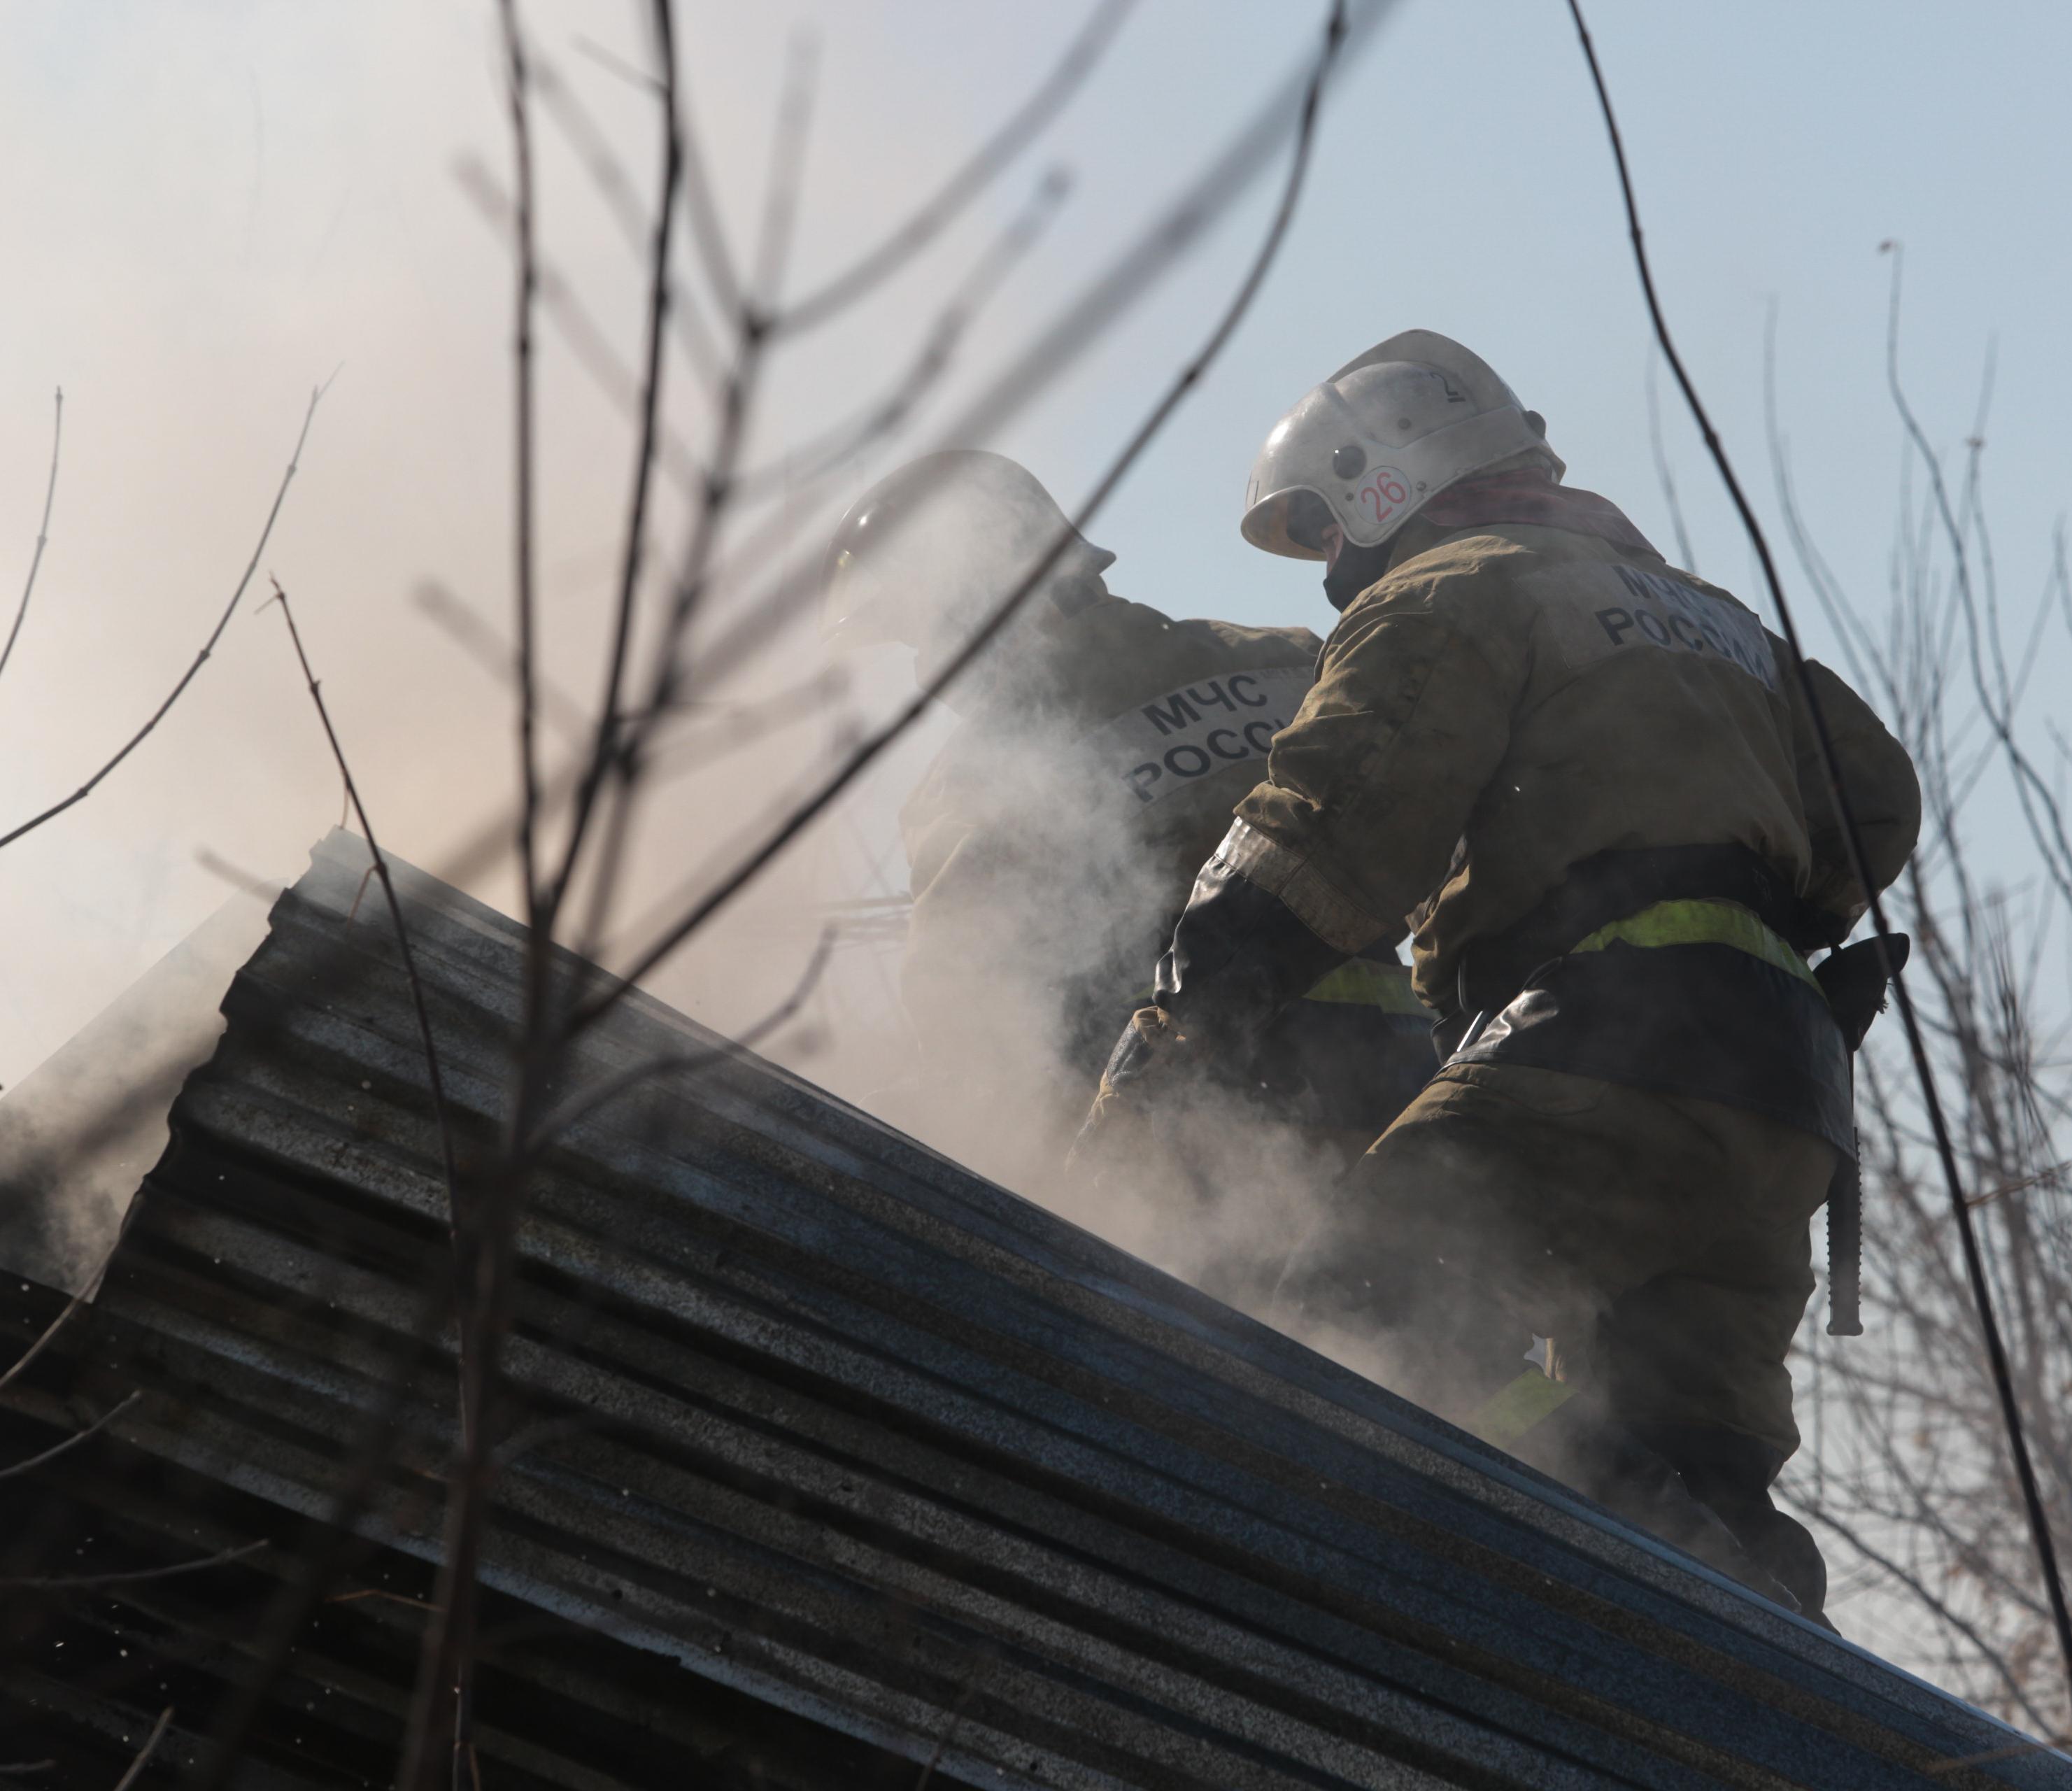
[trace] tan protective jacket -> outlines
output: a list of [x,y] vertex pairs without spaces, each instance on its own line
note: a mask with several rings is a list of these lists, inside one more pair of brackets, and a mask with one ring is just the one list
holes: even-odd
[[[1414,928],[1416,987],[1424,1001],[1449,1012],[1463,949],[1523,920],[1581,862],[1602,850],[1740,843],[1761,854],[1803,899],[1850,921],[1864,910],[1786,647],[1728,592],[1672,569],[1605,500],[1548,486],[1526,501],[1485,497],[1482,512],[1552,519],[1529,522],[1478,518],[1470,492],[1452,507],[1460,526],[1418,529],[1387,574],[1349,606],[1325,647],[1317,684],[1272,751],[1267,778],[1244,800],[1227,852],[1250,877],[1276,892],[1322,939],[1350,952]],[[1855,692],[1817,662],[1811,671],[1845,772],[1872,875],[1882,888],[1903,866],[1919,829],[1919,789],[1909,756]]]
[[[1227,827],[1233,806],[1262,773],[1273,735],[1294,717],[1322,643],[1306,628],[1263,629],[1211,620],[1174,620],[1145,606],[1105,596],[1070,616],[1051,610],[994,661],[985,681],[957,699],[965,718],[905,805],[900,818],[915,899],[902,975],[902,994],[926,1061],[980,1088],[1001,1075],[1021,1085],[1006,1092],[1035,1099],[1034,1077],[1076,1125],[1116,1033],[1145,988],[1198,870]],[[1059,1085],[1061,1067],[1077,1074],[1069,1089]]]

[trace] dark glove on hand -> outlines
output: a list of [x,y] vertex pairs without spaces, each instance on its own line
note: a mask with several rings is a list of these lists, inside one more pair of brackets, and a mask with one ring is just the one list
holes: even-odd
[[1319,939],[1283,902],[1217,856],[1202,867],[1157,974],[1154,997],[1206,1073],[1235,1085],[1252,1081],[1252,1058],[1273,1020],[1350,954]]
[[1067,1155],[1064,1167],[1068,1176],[1098,1177],[1098,1166],[1112,1147],[1108,1141],[1141,1117],[1153,1097],[1160,1064],[1174,1056],[1178,1038],[1169,1017],[1156,1007],[1146,1007],[1133,1013],[1104,1066],[1097,1094]]
[[1256,1082],[1254,1060],[1261,1040],[1276,1017],[1350,954],[1326,944],[1278,900],[1218,857],[1203,867],[1157,972],[1154,1006],[1137,1011],[1112,1052],[1096,1099],[1067,1158],[1067,1171],[1083,1170],[1096,1156],[1102,1136],[1146,1114],[1178,1077],[1236,1089]]

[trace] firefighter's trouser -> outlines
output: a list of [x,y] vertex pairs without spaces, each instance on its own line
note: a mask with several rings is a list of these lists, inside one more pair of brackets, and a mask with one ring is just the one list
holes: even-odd
[[1814,1287],[1807,1225],[1828,1188],[1838,1154],[1814,1134],[1714,1101],[1649,1091],[1556,1071],[1504,1064],[1443,1068],[1354,1169],[1320,1230],[1298,1252],[1283,1288],[1309,1315],[1350,1330],[1380,1332],[1404,1393],[1451,1419],[1470,1421],[1516,1377],[1532,1336],[1551,1338],[1556,1374],[1632,1426],[1715,1426],[1759,1440],[1780,1464],[1798,1447],[1785,1355]]

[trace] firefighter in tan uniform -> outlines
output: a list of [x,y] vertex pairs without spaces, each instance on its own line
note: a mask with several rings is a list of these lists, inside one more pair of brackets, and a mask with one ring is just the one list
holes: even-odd
[[[856,503],[828,550],[827,636],[838,644],[898,642],[916,648],[916,677],[928,680],[1063,535],[1070,544],[1004,635],[944,694],[960,724],[901,811],[913,900],[900,988],[921,1060],[907,1117],[968,1163],[1024,1189],[1056,1168],[1092,1094],[1118,1025],[1149,994],[1146,972],[1185,904],[1195,872],[1227,828],[1234,805],[1264,774],[1272,735],[1297,714],[1321,644],[1309,630],[1177,620],[1109,594],[1100,576],[1114,557],[1079,537],[1042,486],[1018,463],[969,450],[930,456],[899,469]],[[1333,970],[1275,1034],[1267,1058],[1297,1073],[1261,1096],[1276,1112],[1364,1145],[1430,1074],[1429,1015],[1411,994],[1408,970],[1388,952]]]
[[[1327,562],[1326,591],[1342,612],[1307,698],[1201,876],[1159,968],[1155,1007],[1136,1015],[1112,1056],[1096,1113],[1149,1102],[1178,1066],[1235,1052],[1330,965],[1412,932],[1417,992],[1448,1018],[1446,1063],[1349,1176],[1330,1216],[1290,1264],[1283,1291],[1306,1320],[1379,1338],[1400,1390],[1815,1616],[1825,1576],[1811,1537],[1770,1505],[1768,1486],[1797,1443],[1785,1356],[1812,1287],[1807,1225],[1853,1144],[1848,1056],[1869,1014],[1838,1014],[1827,987],[1864,947],[1831,954],[1864,911],[1787,648],[1728,593],[1671,568],[1610,502],[1565,487],[1542,425],[1478,357],[1441,336],[1414,331],[1383,342],[1311,393],[1271,434],[1253,471],[1243,531],[1267,550]],[[1879,886],[1899,873],[1918,830],[1919,788],[1906,754],[1840,678],[1810,666]],[[1519,1360],[1532,1336],[1550,1339],[1551,1377]]]

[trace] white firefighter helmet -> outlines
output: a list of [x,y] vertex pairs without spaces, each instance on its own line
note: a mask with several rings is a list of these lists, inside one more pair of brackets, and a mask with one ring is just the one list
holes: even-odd
[[1063,533],[1071,540],[1043,582],[1050,591],[1093,583],[1116,556],[1083,541],[1041,482],[1018,463],[995,453],[956,449],[926,455],[899,467],[857,500],[837,525],[824,558],[821,637],[830,644],[847,647],[898,642],[927,651],[948,635],[962,636],[1013,592]]
[[1438,492],[1463,477],[1530,451],[1541,454],[1557,481],[1566,467],[1544,441],[1544,425],[1484,361],[1464,346],[1435,332],[1412,329],[1392,336],[1347,364],[1309,393],[1274,426],[1255,461],[1248,483],[1241,532],[1255,546],[1284,556],[1314,560],[1330,558],[1320,541],[1326,525],[1336,521],[1348,544],[1371,548],[1388,540]]

